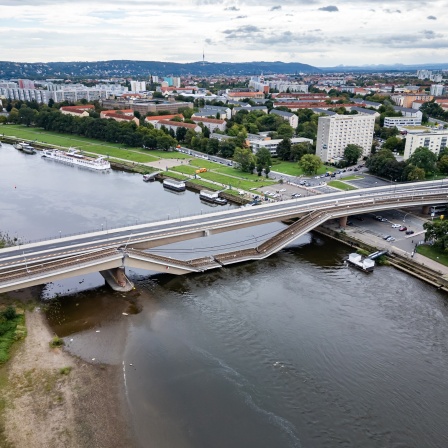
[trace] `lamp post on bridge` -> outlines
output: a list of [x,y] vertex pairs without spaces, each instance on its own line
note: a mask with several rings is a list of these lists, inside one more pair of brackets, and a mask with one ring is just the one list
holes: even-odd
[[61,238],[61,230],[59,230],[59,238]]

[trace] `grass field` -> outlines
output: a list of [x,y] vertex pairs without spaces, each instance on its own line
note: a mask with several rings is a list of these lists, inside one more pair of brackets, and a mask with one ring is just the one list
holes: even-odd
[[434,246],[424,245],[419,245],[421,246],[417,246],[417,253],[418,253],[439,263],[443,265],[448,266],[448,254],[440,251],[436,248]]
[[[271,167],[271,170],[274,171],[293,176],[301,176],[305,174],[297,162],[278,161],[280,163],[275,162]],[[337,170],[336,168],[332,166],[323,165],[318,169],[317,174],[323,174],[328,171],[333,172]]]
[[358,189],[341,181],[334,180],[327,183],[327,185],[344,191],[354,190]]
[[177,152],[177,151],[170,152],[157,150],[147,150],[140,148],[134,148],[126,149],[122,144],[106,143],[98,140],[67,134],[62,134],[55,132],[45,131],[39,128],[29,128],[17,125],[5,125],[0,127],[0,133],[9,136],[14,136],[20,139],[31,140],[41,143],[64,147],[75,147],[84,151],[131,161],[139,163],[143,163],[156,161],[160,159],[185,159],[189,157],[187,154]]

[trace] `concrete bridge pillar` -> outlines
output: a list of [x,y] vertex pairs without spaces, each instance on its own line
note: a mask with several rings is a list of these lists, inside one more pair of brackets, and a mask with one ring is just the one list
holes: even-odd
[[345,228],[347,226],[347,222],[348,218],[347,216],[344,216],[339,218],[339,224],[340,228]]
[[124,267],[119,267],[111,269],[104,271],[100,271],[100,274],[104,277],[106,281],[113,290],[122,292],[126,292],[132,290],[134,286],[133,284],[126,276]]
[[430,207],[429,205],[425,205],[423,206],[422,207],[422,214],[427,215],[429,214]]

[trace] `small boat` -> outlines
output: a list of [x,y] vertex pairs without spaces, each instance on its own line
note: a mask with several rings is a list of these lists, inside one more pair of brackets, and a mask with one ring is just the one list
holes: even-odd
[[13,147],[18,150],[22,150],[23,148],[21,143],[15,143],[14,142]]
[[24,153],[31,154],[36,154],[36,151],[34,147],[28,144],[24,143],[22,143],[21,146],[22,146],[22,150]]
[[214,204],[223,205],[227,204],[227,200],[219,197],[219,192],[212,191],[206,190],[201,190],[199,194],[200,199],[204,201],[209,202]]
[[347,261],[351,264],[365,272],[372,272],[374,269],[375,265],[375,261],[367,257],[363,259],[361,255],[356,253],[350,253]]
[[185,182],[181,181],[177,181],[170,179],[164,179],[163,182],[163,187],[174,191],[181,192],[186,190],[186,186]]

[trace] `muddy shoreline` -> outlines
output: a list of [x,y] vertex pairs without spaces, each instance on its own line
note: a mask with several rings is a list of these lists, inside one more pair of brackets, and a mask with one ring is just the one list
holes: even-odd
[[4,404],[1,420],[3,430],[0,434],[0,446],[10,448],[33,447],[67,447],[71,448],[110,447],[116,448],[137,446],[133,433],[129,409],[126,401],[121,364],[91,363],[69,353],[66,348],[50,348],[49,343],[54,334],[49,325],[41,302],[36,299],[36,288],[30,288],[0,297],[0,303],[14,303],[25,308],[27,337],[14,348],[10,361],[0,369],[3,380],[1,387]]

